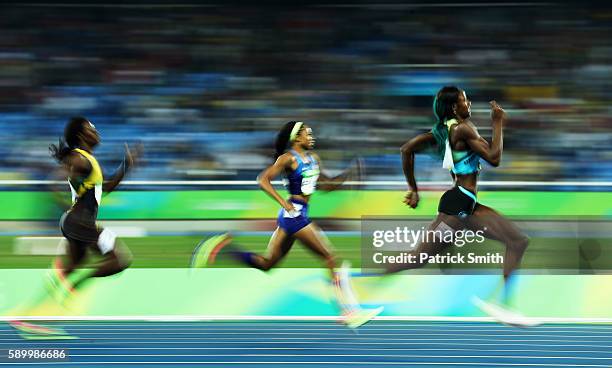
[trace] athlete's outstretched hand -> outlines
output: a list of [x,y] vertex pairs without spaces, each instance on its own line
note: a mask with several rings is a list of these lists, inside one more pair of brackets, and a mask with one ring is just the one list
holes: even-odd
[[415,208],[417,207],[419,200],[419,196],[417,191],[408,191],[403,201],[403,203],[404,203],[414,209]]
[[130,150],[130,149],[127,143],[125,143],[125,161],[128,168],[131,168],[138,164],[143,153],[144,149],[142,144],[140,143],[136,145],[136,147]]
[[365,168],[364,161],[361,157],[357,157],[353,159],[351,165],[347,171],[344,179],[347,181],[354,182],[350,185],[346,186],[346,189],[354,189],[358,186],[357,182],[361,182],[365,176]]
[[493,100],[489,102],[491,107],[491,118],[493,122],[499,121],[503,121],[506,117],[506,113],[500,105],[494,100]]

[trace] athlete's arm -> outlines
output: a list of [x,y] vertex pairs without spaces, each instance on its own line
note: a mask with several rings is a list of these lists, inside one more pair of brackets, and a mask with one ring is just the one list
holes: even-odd
[[50,187],[51,193],[55,202],[62,210],[66,210],[71,207],[71,203],[70,199],[66,195],[66,191],[62,190],[62,186],[60,186],[59,182],[63,182],[64,186],[69,176],[69,173],[63,165],[53,170],[49,176],[49,180],[53,182]]
[[139,144],[134,152],[130,151],[130,150],[127,144],[125,144],[125,153],[123,161],[119,167],[112,176],[111,178],[103,183],[103,192],[108,193],[113,192],[126,175],[131,169],[135,164],[137,160],[141,155],[142,151],[142,146]]
[[319,177],[317,183],[317,188],[323,191],[332,191],[338,189],[351,175],[353,170],[360,170],[359,164],[358,162],[356,168],[350,168],[346,170],[341,174],[334,177],[327,176],[323,171],[323,168],[319,155],[313,152],[312,155],[317,161],[319,165],[320,171]]
[[275,163],[264,170],[258,175],[257,180],[260,188],[276,201],[284,208],[289,211],[293,211],[295,210],[292,204],[288,202],[280,196],[271,183],[272,180],[286,170],[290,170],[294,159],[292,155],[288,153],[286,153],[278,157]]
[[436,143],[435,138],[431,132],[427,132],[419,135],[413,138],[402,146],[400,150],[401,152],[403,171],[409,188],[404,200],[406,204],[413,208],[417,207],[419,199],[418,194],[418,189],[414,173],[414,161],[415,153],[416,153],[421,151]]
[[486,161],[493,166],[496,167],[500,165],[503,149],[503,124],[506,118],[506,112],[494,101],[490,101],[493,132],[492,143],[490,144],[482,137],[478,133],[473,127],[467,124],[459,124],[455,129],[455,133],[458,134],[458,138],[464,140],[470,148]]

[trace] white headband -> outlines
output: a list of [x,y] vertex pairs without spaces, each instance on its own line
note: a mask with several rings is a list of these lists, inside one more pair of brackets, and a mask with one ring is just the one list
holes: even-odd
[[289,141],[292,142],[297,138],[297,135],[303,125],[303,122],[296,122],[290,134]]

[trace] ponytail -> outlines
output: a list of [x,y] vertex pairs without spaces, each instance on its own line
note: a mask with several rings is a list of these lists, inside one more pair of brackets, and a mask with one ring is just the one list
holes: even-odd
[[436,119],[436,122],[431,131],[437,143],[438,155],[442,158],[445,156],[446,142],[449,137],[446,121],[455,117],[452,106],[458,102],[460,92],[459,88],[452,86],[446,86],[439,90],[434,99],[433,104],[433,112]]
[[60,138],[58,144],[59,145],[51,144],[49,147],[49,149],[51,156],[61,163],[65,158],[72,150],[73,148],[69,147],[68,145],[63,138]]
[[[290,121],[283,126],[277,135],[275,143],[275,160],[283,154],[285,153],[289,145],[292,141],[292,138],[295,139],[295,136],[298,135],[302,128],[303,123],[295,121]],[[296,128],[297,124],[300,124],[297,131],[293,132],[294,128]]]

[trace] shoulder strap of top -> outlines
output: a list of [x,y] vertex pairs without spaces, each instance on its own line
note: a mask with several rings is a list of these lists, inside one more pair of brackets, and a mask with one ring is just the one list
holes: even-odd
[[451,120],[447,120],[446,123],[449,133],[451,128],[454,124],[455,125],[459,124],[457,120],[455,119],[449,119]]
[[292,149],[288,151],[292,154],[292,155],[298,159],[300,159],[300,155],[294,150]]
[[300,154],[296,151],[294,150],[290,150],[291,154],[297,159],[299,165],[301,165],[306,164],[304,160]]
[[298,164],[298,166],[294,172],[296,171],[299,172],[303,166],[304,164],[304,162],[300,155],[294,150],[293,150],[288,151],[291,153],[296,160]]

